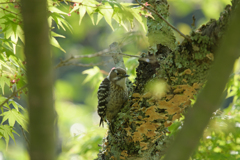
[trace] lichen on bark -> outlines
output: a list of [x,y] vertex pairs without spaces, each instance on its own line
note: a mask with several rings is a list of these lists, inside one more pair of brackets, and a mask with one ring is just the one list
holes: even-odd
[[[162,19],[152,13],[154,18],[148,17],[147,24],[148,30],[147,37],[148,35],[149,47],[149,52],[153,53],[154,54],[157,50],[157,44],[161,44],[165,46],[166,46],[172,50],[175,49],[176,45],[175,43],[176,39],[170,26],[165,23]],[[144,3],[148,2],[155,11],[162,15],[163,18],[166,19],[169,17],[169,6],[167,1],[166,0],[162,0],[158,1],[154,0],[147,1],[143,0],[142,3]]]

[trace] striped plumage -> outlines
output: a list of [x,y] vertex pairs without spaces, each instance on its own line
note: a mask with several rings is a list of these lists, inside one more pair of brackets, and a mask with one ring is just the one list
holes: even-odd
[[128,77],[125,70],[121,68],[113,68],[110,72],[109,74],[101,83],[98,90],[98,113],[100,117],[101,117],[99,126],[103,125],[104,121],[106,121],[106,120],[111,123],[111,121],[120,110],[123,104],[127,99],[128,97],[128,93],[126,85],[126,77]]
[[108,78],[105,78],[101,83],[100,85],[97,93],[98,97],[98,113],[100,117],[101,117],[99,126],[101,126],[101,123],[103,127],[104,125],[103,120],[104,122],[104,118],[106,115],[106,110],[107,100],[109,92],[110,86],[110,82]]

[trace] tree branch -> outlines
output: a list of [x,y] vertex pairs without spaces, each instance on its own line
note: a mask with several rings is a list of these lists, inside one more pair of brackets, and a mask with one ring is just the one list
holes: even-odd
[[229,24],[229,28],[228,28],[224,38],[219,46],[216,59],[214,65],[210,71],[208,80],[204,89],[201,91],[193,108],[188,111],[183,128],[178,133],[174,142],[170,147],[164,160],[184,160],[188,159],[194,150],[197,146],[205,128],[206,128],[212,114],[220,105],[222,94],[227,83],[235,61],[240,55],[240,51],[239,47],[240,41],[240,34],[239,30],[240,26],[240,20],[238,16],[240,13],[240,8],[238,7],[235,12]]
[[61,66],[68,66],[73,65],[74,66],[89,67],[103,65],[105,65],[111,61],[113,60],[111,59],[107,61],[103,61],[98,63],[93,64],[93,63],[88,64],[76,63],[66,63]]
[[141,56],[134,55],[124,54],[125,53],[120,53],[120,55],[126,56],[130,57],[141,58]]

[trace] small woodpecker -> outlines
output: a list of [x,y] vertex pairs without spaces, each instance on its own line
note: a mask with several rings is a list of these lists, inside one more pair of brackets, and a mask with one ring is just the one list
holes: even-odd
[[113,67],[108,76],[102,81],[100,85],[97,93],[98,97],[98,113],[100,117],[101,117],[99,126],[104,126],[103,122],[107,120],[110,124],[112,120],[120,110],[121,109],[123,104],[125,103],[128,98],[128,90],[126,84],[126,78],[130,76],[128,75],[127,75],[125,70],[121,68],[117,68]]

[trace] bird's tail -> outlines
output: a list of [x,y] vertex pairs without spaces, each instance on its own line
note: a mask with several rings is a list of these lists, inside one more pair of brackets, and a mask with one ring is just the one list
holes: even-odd
[[101,123],[103,128],[104,126],[104,122],[102,117],[100,120],[99,128],[100,126],[101,128]]

